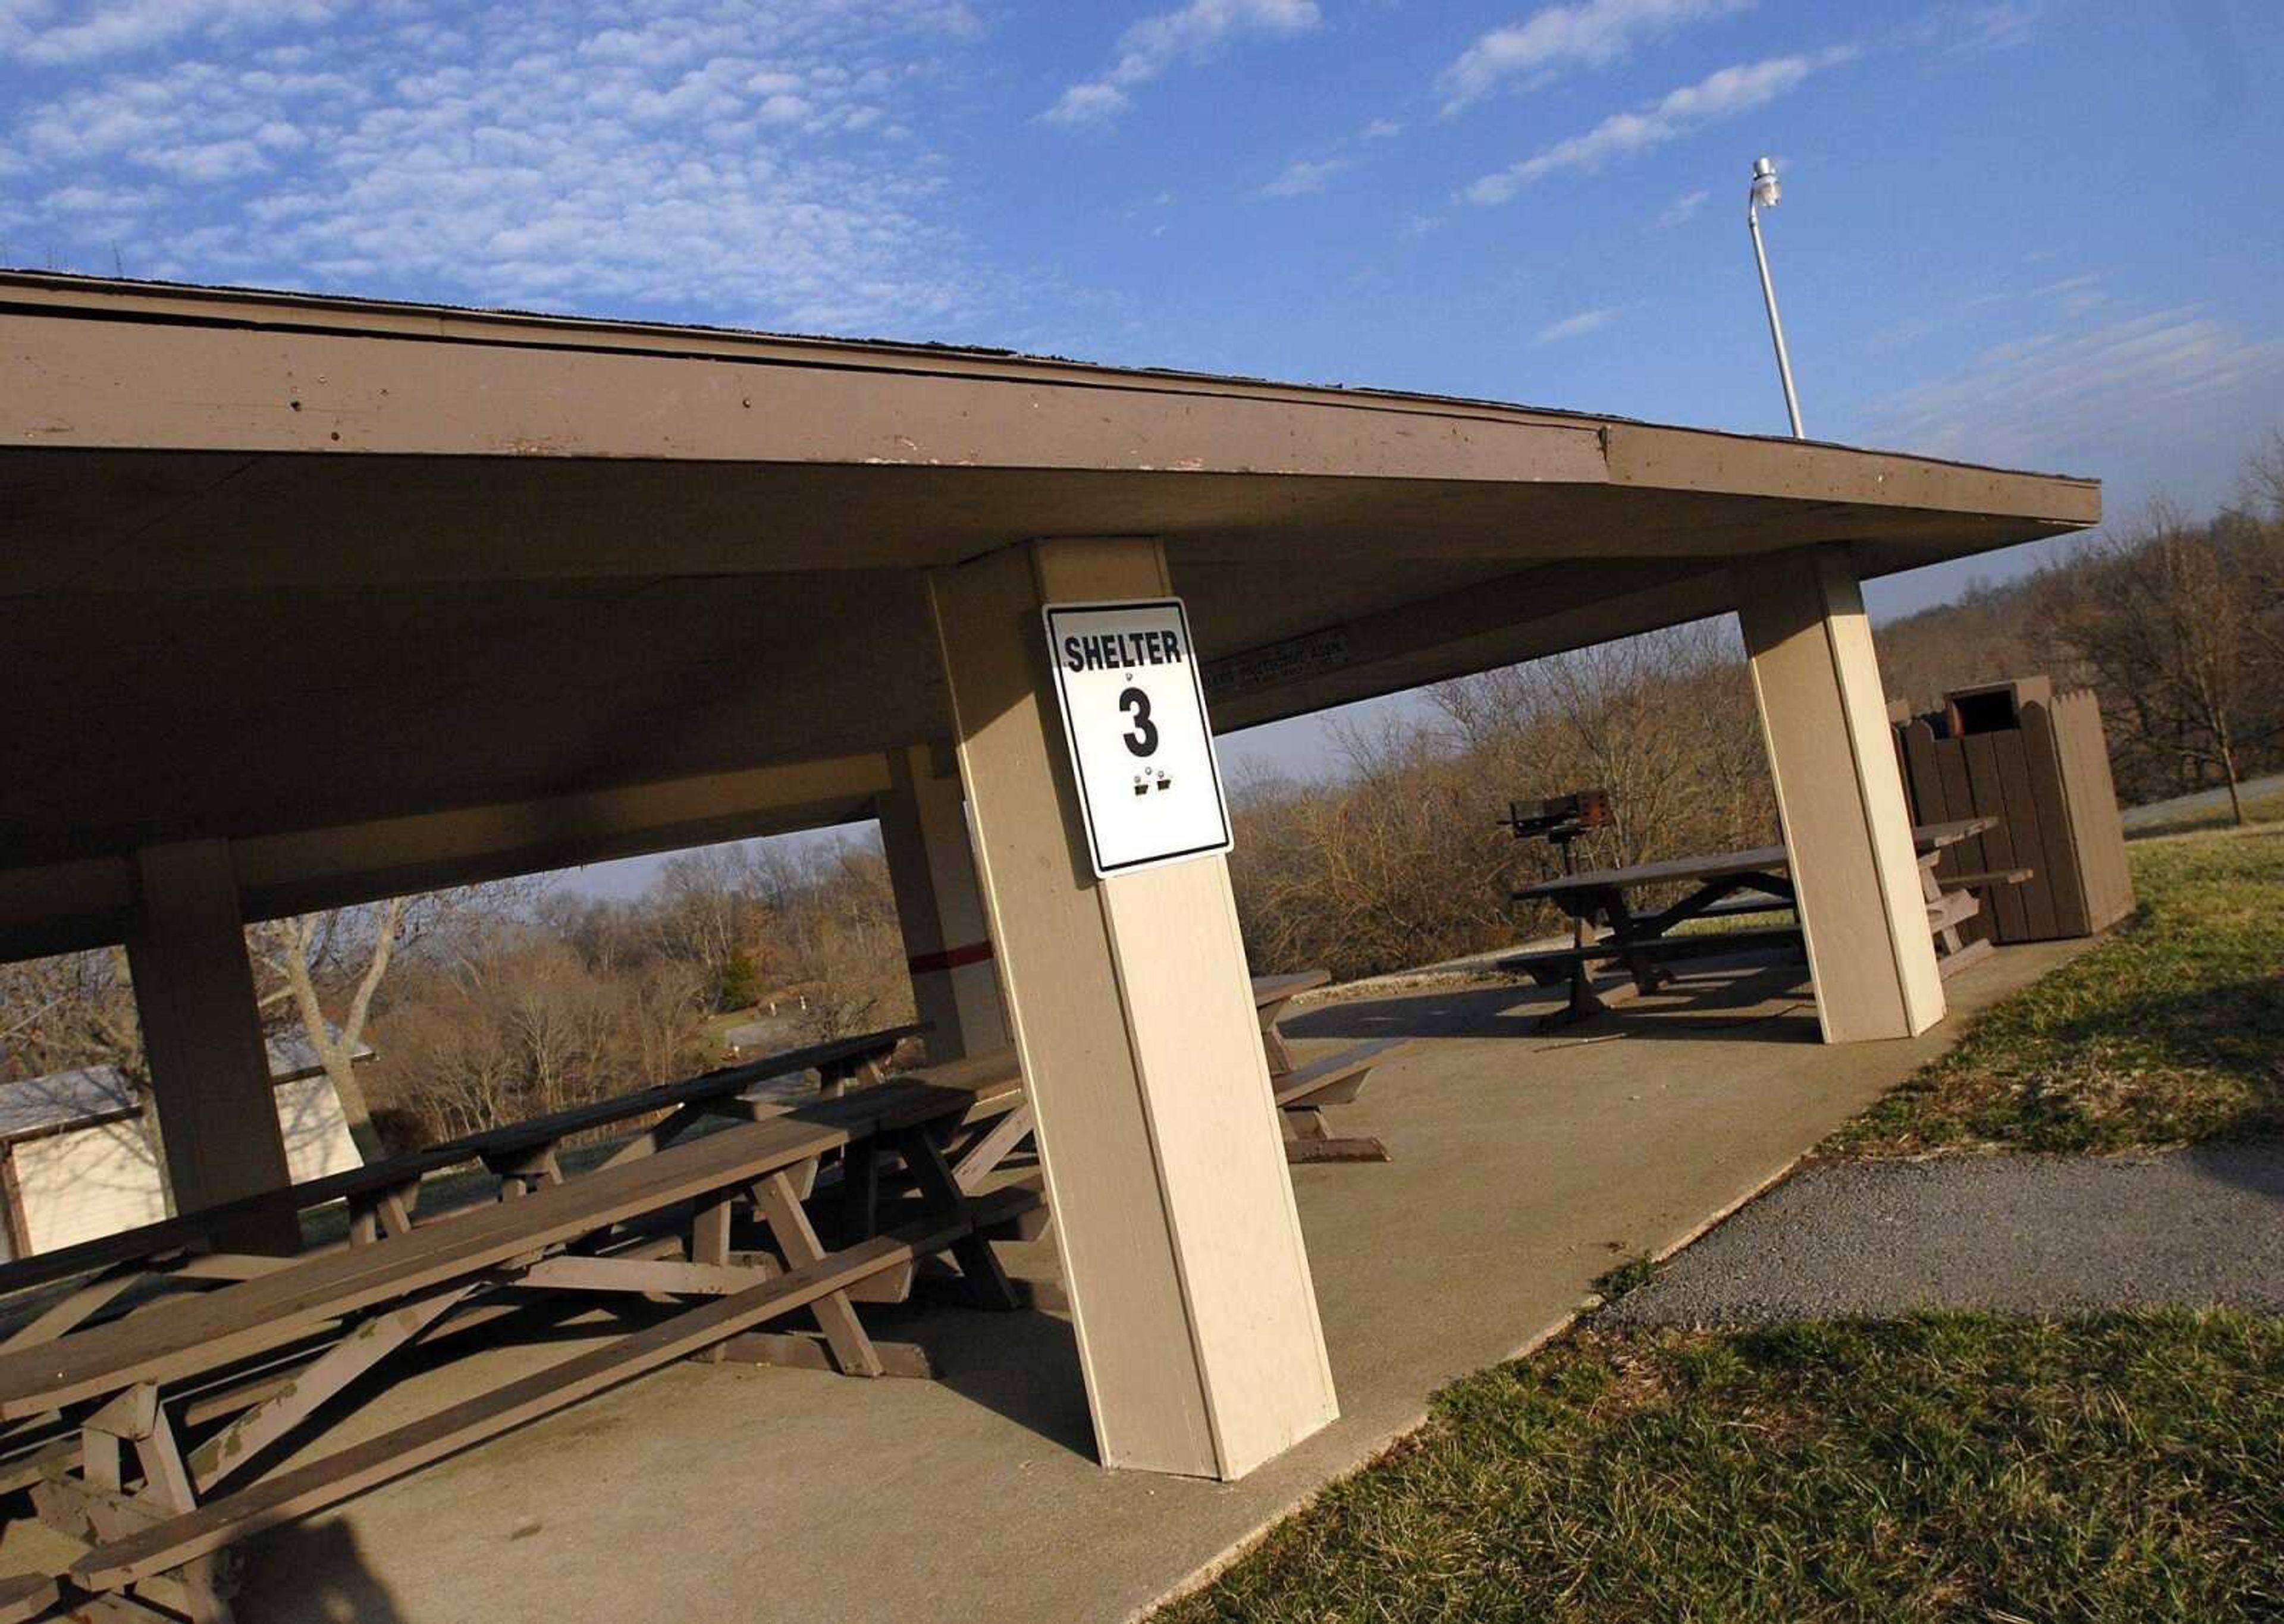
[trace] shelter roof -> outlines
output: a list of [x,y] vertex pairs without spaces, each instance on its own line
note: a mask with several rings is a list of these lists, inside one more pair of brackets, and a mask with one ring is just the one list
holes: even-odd
[[[248,841],[507,806],[515,862],[567,862],[864,814],[872,789],[861,773],[803,778],[728,812],[632,826],[595,800],[635,787],[856,761],[950,730],[926,574],[1031,537],[1158,535],[1203,652],[1216,727],[1245,726],[1729,609],[1729,562],[1771,548],[1841,543],[1867,577],[2081,528],[2100,518],[2093,480],[1489,402],[1102,366],[999,352],[0,272],[0,633],[16,658],[9,852],[21,864],[102,863],[147,841],[216,834]],[[481,868],[405,838],[388,862],[267,855],[254,906],[283,909]]]

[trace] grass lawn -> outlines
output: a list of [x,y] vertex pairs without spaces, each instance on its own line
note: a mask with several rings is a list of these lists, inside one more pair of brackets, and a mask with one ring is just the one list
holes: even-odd
[[1886,1156],[1957,1148],[2098,1152],[2284,1132],[2284,827],[2137,840],[2129,848],[2140,909],[2091,953],[1985,1011],[1961,1042],[1826,1143],[1826,1153]]
[[1158,1624],[1222,1620],[2254,1620],[2284,1612],[2284,1322],[2220,1312],[2106,1316],[2058,1323],[1960,1315],[1884,1323],[1811,1323],[1752,1331],[1579,1331],[1528,1359],[1477,1374],[1439,1394],[1431,1423],[1376,1464],[1334,1486],[1205,1590],[1160,1612]]

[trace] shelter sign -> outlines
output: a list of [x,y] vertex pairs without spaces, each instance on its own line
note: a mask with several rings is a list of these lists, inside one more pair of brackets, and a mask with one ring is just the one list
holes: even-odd
[[1094,871],[1099,878],[1229,850],[1232,843],[1204,703],[1201,676],[1182,602],[1171,600],[1049,605],[1043,611],[1067,739],[1081,800]]

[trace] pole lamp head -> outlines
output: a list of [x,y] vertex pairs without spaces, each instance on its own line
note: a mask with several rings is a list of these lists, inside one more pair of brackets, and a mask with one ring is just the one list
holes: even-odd
[[1749,200],[1754,207],[1774,207],[1779,202],[1780,186],[1773,160],[1763,155],[1755,160]]

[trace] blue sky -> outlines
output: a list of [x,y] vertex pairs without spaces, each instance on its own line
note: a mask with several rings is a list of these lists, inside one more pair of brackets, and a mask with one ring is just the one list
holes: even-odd
[[[1740,213],[1751,158],[1776,155],[1787,191],[1767,230],[1811,434],[2105,478],[2114,513],[2161,488],[2195,506],[2225,497],[2245,450],[2284,413],[2284,8],[2268,0],[1948,0],[1860,5],[1765,1],[1154,0],[1092,4],[978,0],[783,0],[471,7],[413,0],[0,0],[0,262],[442,301],[1003,345],[1110,361],[1455,393],[1771,433],[1784,426]],[[1959,568],[1880,588],[1873,606],[1891,613],[1956,590]],[[1304,725],[1235,748],[1305,761],[1319,735]]]

